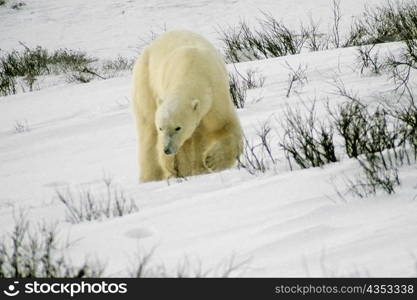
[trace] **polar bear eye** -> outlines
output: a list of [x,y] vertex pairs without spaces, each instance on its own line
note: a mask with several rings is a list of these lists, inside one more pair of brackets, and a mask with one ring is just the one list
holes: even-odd
[[175,127],[175,131],[177,131],[181,130],[181,127],[177,127],[176,129]]
[[159,130],[162,131],[162,128],[160,126]]

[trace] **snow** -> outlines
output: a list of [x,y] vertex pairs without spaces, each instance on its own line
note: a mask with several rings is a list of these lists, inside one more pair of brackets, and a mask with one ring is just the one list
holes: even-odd
[[[337,192],[346,193],[346,179],[358,175],[358,164],[342,156],[340,162],[313,169],[290,171],[282,154],[277,153],[280,160],[275,168],[255,177],[244,170],[235,168],[220,173],[197,176],[183,180],[137,184],[136,135],[130,104],[131,77],[127,76],[81,84],[63,84],[36,91],[0,98],[0,234],[9,231],[13,223],[13,216],[18,208],[26,208],[30,219],[60,222],[61,236],[78,242],[68,252],[76,263],[88,255],[106,263],[106,276],[126,276],[138,254],[155,249],[153,262],[173,269],[185,258],[200,262],[208,269],[233,256],[239,261],[247,261],[236,275],[268,277],[303,276],[415,276],[417,248],[417,175],[415,166],[403,166],[400,171],[401,186],[394,195],[381,194],[362,199],[346,194],[342,199]],[[219,46],[216,27],[236,23],[242,18],[254,20],[265,10],[297,26],[300,20],[308,21],[310,15],[326,24],[331,18],[330,0],[290,0],[234,1],[130,1],[32,0],[19,11],[0,7],[0,34],[2,50],[12,50],[21,41],[28,45],[41,45],[50,49],[62,47],[77,48],[99,57],[134,56],[140,39],[161,28],[188,28],[203,34]],[[287,106],[308,105],[315,100],[318,106],[318,117],[324,119],[327,113],[323,106],[327,101],[332,105],[342,102],[341,97],[334,94],[334,79],[341,79],[349,90],[357,91],[363,100],[370,102],[391,94],[388,76],[361,75],[355,68],[356,48],[345,48],[243,63],[228,67],[243,73],[248,69],[255,69],[266,78],[264,88],[249,91],[247,106],[238,112],[246,134],[250,140],[262,123],[269,119],[274,129],[274,144],[282,132],[279,121]],[[75,224],[65,222],[65,209],[56,196],[56,190],[70,188],[74,190],[89,188],[99,193],[104,191],[103,176],[111,176],[117,185],[136,201],[140,212],[118,218]],[[296,68],[300,64],[307,65],[307,84],[286,99],[288,71],[286,63]],[[364,4],[372,5],[381,1],[341,1],[345,31],[352,15],[361,14]],[[380,53],[399,53],[400,43],[382,44]],[[15,133],[15,122],[27,122],[29,131]]]
[[[10,50],[18,47],[17,42],[21,41],[30,46],[35,46],[40,44],[44,47],[52,49],[67,47],[87,51],[90,55],[102,57],[114,57],[118,54],[129,57],[136,56],[137,48],[142,46],[154,33],[159,33],[165,30],[180,29],[189,29],[205,35],[216,45],[220,45],[218,30],[228,25],[234,25],[242,19],[254,22],[256,18],[261,17],[263,12],[270,13],[278,17],[290,25],[299,26],[300,20],[308,21],[310,17],[321,23],[326,28],[332,17],[331,0],[281,0],[277,1],[267,0],[254,1],[248,0],[177,0],[173,1],[157,0],[140,1],[126,0],[104,0],[100,1],[64,0],[57,3],[46,0],[31,0],[21,9],[17,11],[0,8],[1,42],[1,50]],[[342,27],[347,28],[353,16],[360,14],[365,4],[370,5],[380,3],[380,0],[361,0],[355,1],[355,5],[346,0],[341,2],[341,8],[343,12]]]

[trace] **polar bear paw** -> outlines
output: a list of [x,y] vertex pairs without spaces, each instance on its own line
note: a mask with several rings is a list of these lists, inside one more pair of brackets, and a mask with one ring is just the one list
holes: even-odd
[[205,157],[203,161],[204,163],[205,168],[210,171],[213,172],[220,169],[223,162],[222,152],[220,148],[215,146],[207,152]]

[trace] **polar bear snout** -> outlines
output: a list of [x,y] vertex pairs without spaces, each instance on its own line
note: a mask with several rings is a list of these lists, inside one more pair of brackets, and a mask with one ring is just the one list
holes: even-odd
[[167,146],[165,147],[164,148],[164,152],[167,156],[168,155],[174,154],[174,151],[170,148],[172,147]]
[[175,146],[173,145],[172,141],[170,141],[166,144],[164,144],[163,150],[166,155],[171,155],[176,154],[177,150]]

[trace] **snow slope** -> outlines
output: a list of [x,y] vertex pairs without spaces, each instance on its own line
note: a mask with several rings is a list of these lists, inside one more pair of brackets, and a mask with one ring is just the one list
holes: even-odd
[[[40,45],[52,49],[66,47],[87,51],[90,55],[102,57],[113,57],[119,54],[130,57],[136,56],[137,50],[153,33],[158,33],[165,30],[180,29],[189,29],[205,35],[214,43],[220,45],[218,38],[218,30],[228,25],[235,25],[241,18],[252,22],[264,12],[268,12],[281,19],[287,24],[298,26],[301,19],[307,23],[310,16],[321,23],[324,28],[330,23],[332,13],[330,0],[279,0],[275,1],[269,0],[252,1],[248,0],[177,0],[173,1],[157,0],[138,1],[130,0],[104,0],[100,1],[64,0],[57,2],[45,0],[30,0],[21,10],[16,11],[0,7],[0,37],[2,50],[10,50],[19,46],[17,41],[21,41],[30,46]],[[352,1],[346,0],[340,2],[343,13],[341,28],[347,28],[351,21],[352,16],[359,14],[365,4],[372,5],[380,2],[380,0],[356,0],[354,6]]]
[[[282,154],[277,150],[279,162],[275,168],[262,175],[252,176],[244,170],[233,169],[215,174],[204,175],[177,181],[137,184],[135,132],[129,102],[131,80],[129,76],[84,84],[67,84],[33,92],[0,98],[0,234],[9,230],[13,223],[13,215],[18,207],[26,208],[32,220],[60,221],[61,237],[76,241],[69,253],[76,263],[86,256],[95,257],[106,263],[106,276],[126,276],[137,255],[155,249],[153,263],[163,264],[172,271],[183,259],[189,259],[210,270],[234,255],[236,261],[247,261],[235,275],[244,276],[416,276],[417,238],[417,171],[415,166],[402,167],[400,174],[402,185],[392,197],[382,194],[360,200],[348,194],[342,198],[337,195],[346,191],[345,179],[358,175],[358,167],[355,161],[341,157],[341,162],[314,169],[290,171]],[[0,7],[2,49],[10,49],[16,46],[18,40],[50,47],[78,47],[100,56],[124,55],[140,34],[145,34],[167,19],[167,27],[191,27],[215,39],[213,15],[219,15],[219,22],[234,22],[240,16],[255,18],[253,1],[171,1],[169,6],[166,1],[62,1],[58,3],[40,0],[31,2],[20,11],[10,13]],[[264,87],[249,92],[247,106],[238,113],[248,138],[252,139],[260,125],[269,120],[274,129],[274,144],[282,132],[279,122],[287,106],[309,104],[315,99],[319,109],[319,118],[325,117],[324,103],[337,104],[343,100],[334,94],[334,79],[342,79],[347,88],[358,92],[363,100],[371,102],[391,94],[387,76],[362,75],[355,69],[356,49],[347,48],[237,64],[236,69],[243,74],[246,69],[255,69],[266,78]],[[141,211],[124,217],[73,225],[65,221],[65,209],[56,197],[56,190],[70,188],[74,190],[89,188],[99,193],[104,192],[103,176],[111,176],[136,202]],[[257,1],[256,9],[283,11],[286,18],[307,16],[311,12],[327,20],[330,1],[283,1]],[[286,62],[296,68],[299,64],[307,65],[308,83],[289,98],[285,98],[288,73]],[[342,1],[342,10],[347,16],[361,12],[358,2]],[[27,121],[30,131],[19,133],[14,131],[16,122]],[[398,52],[401,45],[394,43],[381,46],[381,52]],[[22,22],[17,26],[12,26],[12,19],[18,15]]]

